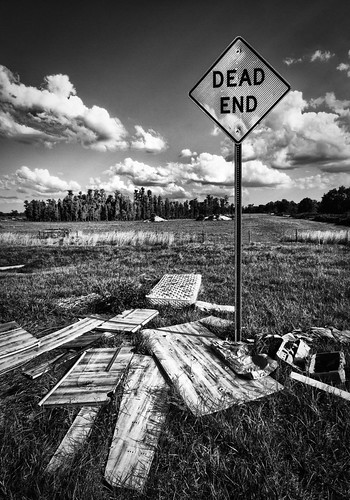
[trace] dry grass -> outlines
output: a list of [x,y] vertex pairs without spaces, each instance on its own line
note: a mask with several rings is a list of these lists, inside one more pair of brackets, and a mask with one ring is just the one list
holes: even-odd
[[129,231],[107,232],[97,233],[99,232],[84,233],[81,231],[76,231],[75,233],[68,236],[57,238],[42,238],[30,233],[15,233],[7,232],[0,234],[0,245],[23,246],[89,246],[87,247],[102,245],[125,246],[159,245],[167,247],[173,245],[175,238],[174,233],[168,232],[163,232]]
[[345,230],[337,231],[330,230],[324,231],[319,230],[317,231],[300,231],[296,230],[294,233],[290,233],[285,235],[282,239],[282,241],[290,241],[320,244],[337,244],[350,245],[350,231]]
[[[18,369],[0,378],[0,498],[11,500],[129,500],[133,499],[166,500],[242,500],[348,500],[350,496],[349,442],[350,438],[349,403],[290,379],[288,367],[280,366],[274,376],[284,385],[284,390],[274,395],[201,418],[193,417],[174,389],[171,393],[169,414],[157,448],[144,495],[121,489],[110,492],[103,483],[103,473],[117,416],[116,406],[108,405],[102,409],[90,439],[69,468],[52,476],[45,475],[44,469],[79,409],[66,408],[42,409],[37,404],[62,375],[65,369],[53,371],[34,381],[28,381]],[[0,245],[0,265],[26,263],[25,269],[0,276],[0,321],[16,321],[37,336],[73,322],[82,314],[101,313],[109,317],[125,309],[148,306],[144,298],[165,273],[201,273],[203,284],[198,299],[223,304],[234,304],[234,255],[231,223],[192,224],[190,236],[180,237],[169,221],[164,233],[176,233],[170,246],[146,244],[41,246]],[[257,218],[247,218],[254,233],[264,237],[264,242],[243,247],[243,309],[242,314],[243,338],[250,338],[263,333],[286,333],[297,327],[305,331],[311,326],[333,326],[341,330],[350,328],[349,310],[350,292],[350,247],[346,245],[306,245],[302,243],[278,243],[278,238],[285,232],[319,227],[303,221],[262,217],[260,226]],[[206,315],[190,308],[179,311],[165,306],[150,327],[158,328],[199,319]],[[324,340],[313,343],[313,351],[343,349],[349,366],[350,346]],[[78,305],[73,309],[62,309],[56,305],[69,297]],[[118,232],[135,233],[137,226],[125,223]],[[77,300],[90,295],[99,298],[88,305]],[[133,340],[139,352],[146,352],[136,335]],[[234,315],[222,314],[231,320]],[[349,381],[343,388],[350,389]]]

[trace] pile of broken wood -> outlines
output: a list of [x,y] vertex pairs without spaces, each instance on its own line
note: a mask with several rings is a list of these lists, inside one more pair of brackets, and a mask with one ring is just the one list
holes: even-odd
[[[310,342],[322,335],[345,342],[350,341],[350,332],[341,332],[334,330],[314,329],[304,333],[299,330],[283,336],[261,336],[257,342],[268,344],[270,340],[279,341],[274,355],[262,351],[256,354],[256,346],[247,342],[233,342],[220,338],[216,333],[233,331],[233,322],[212,316],[197,321],[144,330],[145,325],[160,313],[155,309],[133,309],[107,320],[97,316],[86,317],[71,325],[40,338],[35,337],[14,322],[0,324],[0,375],[22,366],[22,373],[33,380],[59,364],[70,360],[72,364],[63,376],[39,402],[41,407],[66,406],[72,405],[81,408],[73,423],[45,469],[51,473],[64,466],[82,444],[88,439],[101,406],[111,401],[118,386],[122,385],[123,391],[117,420],[105,470],[105,479],[111,486],[131,488],[142,491],[145,485],[169,404],[168,392],[171,384],[192,413],[198,417],[227,409],[236,404],[246,403],[272,394],[283,389],[282,385],[270,376],[282,360],[293,367],[292,378],[315,386],[350,400],[350,393],[324,383],[323,380],[336,382],[336,373],[344,381],[344,356],[325,359],[329,366],[324,369],[317,358],[310,356]],[[102,337],[114,336],[121,332],[133,333],[139,332],[151,355],[137,354],[130,342],[126,341],[118,348],[97,348],[92,345]],[[62,351],[51,360],[40,361],[41,355],[58,348]],[[322,379],[325,374],[334,378]]]

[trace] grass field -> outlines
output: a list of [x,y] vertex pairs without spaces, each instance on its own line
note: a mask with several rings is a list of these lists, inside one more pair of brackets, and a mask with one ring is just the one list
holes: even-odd
[[[273,376],[286,387],[280,393],[206,417],[195,418],[173,391],[170,398],[170,410],[160,440],[144,495],[125,490],[110,491],[102,482],[103,473],[117,413],[114,404],[103,409],[87,446],[82,449],[69,469],[52,477],[46,476],[44,469],[78,410],[61,408],[41,409],[37,403],[62,375],[62,370],[49,373],[35,381],[29,381],[17,370],[0,378],[0,497],[12,500],[61,499],[96,500],[146,498],[151,499],[238,499],[314,500],[350,498],[349,402],[290,380],[287,366],[281,366]],[[141,239],[135,244],[126,239],[124,244],[98,241],[94,245],[22,244],[19,240],[3,241],[0,246],[0,266],[25,264],[24,268],[0,273],[0,322],[16,321],[30,332],[39,336],[76,320],[79,315],[99,313],[109,317],[128,308],[147,306],[145,296],[165,273],[201,273],[202,286],[198,299],[223,304],[234,304],[234,277],[233,222],[171,221],[157,224],[133,223],[46,224],[11,221],[1,223],[0,234],[15,233],[36,237],[39,230],[48,227],[71,227],[71,233],[153,233],[158,236]],[[336,226],[295,219],[250,215],[243,217],[243,339],[263,333],[285,334],[295,328],[306,329],[311,326],[333,326],[341,330],[350,328],[350,245],[321,245],[311,242],[281,241],[285,235],[303,231],[336,230]],[[206,315],[192,309],[179,311],[161,307],[160,314],[151,324],[156,327],[196,320]],[[68,309],[58,306],[62,299],[96,293],[97,300]],[[344,349],[348,365],[350,349],[326,340],[313,343],[313,351]],[[138,349],[145,350],[137,335],[133,339]],[[107,344],[119,345],[121,336]],[[220,314],[230,320],[234,316]],[[347,382],[343,389],[350,390]]]

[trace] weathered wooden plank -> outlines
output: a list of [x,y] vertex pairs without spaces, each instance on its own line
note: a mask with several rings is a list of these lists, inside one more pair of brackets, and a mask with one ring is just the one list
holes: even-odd
[[0,360],[9,356],[12,356],[23,351],[37,347],[41,341],[21,327],[15,322],[7,322],[9,323],[2,324],[0,328]]
[[167,398],[168,387],[154,360],[149,356],[135,355],[131,364],[125,386],[118,417],[105,471],[105,480],[114,487],[122,487],[142,491],[146,482],[157,445],[162,425],[165,421],[168,403]]
[[73,365],[55,385],[45,396],[37,405],[42,406],[45,402],[51,395],[63,382],[70,374],[74,369],[76,366],[86,354],[85,350],[79,357]]
[[47,406],[74,405],[91,406],[104,404],[110,400],[109,395],[114,392],[122,378],[133,356],[132,346],[123,346],[119,351],[115,348],[93,349],[86,351],[86,355],[75,364],[72,370],[57,385],[39,404],[43,404]]
[[100,407],[82,407],[57,449],[46,468],[46,472],[53,473],[57,471],[60,468],[66,467],[70,465],[72,459],[78,450],[87,440],[91,433],[93,426],[98,414]]
[[41,338],[37,339],[40,343],[39,347],[37,347],[0,359],[0,374],[5,373],[24,364],[45,352],[55,349],[89,331],[100,325],[105,320],[96,318],[86,318]]
[[124,311],[122,314],[116,316],[105,322],[97,328],[98,331],[119,332],[127,332],[134,333],[150,321],[160,313],[154,309],[135,309],[133,310]]
[[62,346],[63,348],[68,350],[73,349],[80,349],[84,347],[88,347],[91,346],[103,337],[103,332],[93,331],[91,332],[85,333],[85,334],[67,343],[66,343]]
[[345,391],[338,388],[313,379],[295,372],[291,372],[289,376],[293,379],[324,391],[331,394],[338,396],[346,400],[350,401],[350,392]]
[[212,303],[201,301],[196,301],[195,303],[195,307],[200,310],[206,312],[212,311],[227,312],[234,313],[235,311],[235,306],[229,305],[220,305]]
[[199,322],[194,322],[166,327],[159,330],[144,330],[142,334],[149,344],[150,349],[157,358],[189,408],[196,416],[213,413],[227,408],[233,405],[257,399],[281,390],[283,386],[269,376],[259,380],[250,380],[239,377],[227,366],[225,362],[217,357],[210,347],[213,339],[220,343],[218,338]]

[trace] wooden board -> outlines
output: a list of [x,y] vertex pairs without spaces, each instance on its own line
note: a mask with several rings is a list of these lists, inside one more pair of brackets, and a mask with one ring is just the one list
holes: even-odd
[[132,346],[127,347],[113,348],[89,349],[77,362],[69,371],[43,399],[39,402],[39,406],[52,406],[71,405],[92,406],[104,404],[110,400],[109,394],[114,392],[122,378],[133,356]]
[[313,387],[317,388],[326,392],[340,397],[346,400],[350,401],[350,392],[345,391],[338,388],[313,379],[295,372],[291,372],[290,377],[295,380],[302,382]]
[[235,311],[235,306],[229,305],[220,305],[212,303],[201,301],[196,301],[195,303],[195,307],[200,310],[206,312],[212,311],[227,312],[234,313]]
[[92,331],[92,332],[85,333],[85,334],[69,342],[64,344],[62,347],[69,350],[72,349],[80,349],[85,347],[89,347],[91,346],[103,337],[103,332],[96,331]]
[[182,397],[193,414],[199,416],[214,413],[236,404],[248,402],[271,394],[282,389],[282,385],[269,376],[260,380],[250,380],[239,377],[221,360],[215,355],[211,348],[211,342],[214,338],[217,342],[221,342],[218,338],[199,322],[169,326],[158,330],[143,330],[142,335]]
[[39,347],[22,352],[0,359],[0,374],[5,373],[24,364],[45,352],[55,349],[89,331],[100,325],[105,320],[96,318],[86,318],[41,338],[37,339],[40,343]]
[[135,309],[133,310],[124,311],[122,314],[116,316],[105,322],[97,328],[98,331],[111,332],[123,332],[134,333],[139,330],[146,324],[159,314],[158,310],[152,309]]
[[153,358],[149,356],[135,355],[130,366],[112,442],[105,471],[105,480],[114,487],[123,487],[142,491],[145,485],[157,445],[162,425],[165,421],[168,404],[167,394],[168,387]]
[[73,458],[77,451],[87,440],[91,433],[93,426],[98,414],[100,407],[82,407],[57,449],[46,468],[46,472],[53,473],[57,471],[57,469],[69,466],[72,458]]
[[41,341],[21,327],[14,321],[0,324],[0,360],[7,357],[26,350],[36,348]]

